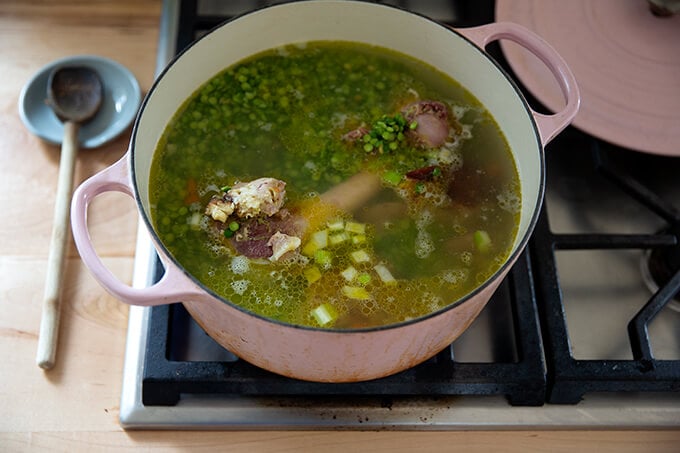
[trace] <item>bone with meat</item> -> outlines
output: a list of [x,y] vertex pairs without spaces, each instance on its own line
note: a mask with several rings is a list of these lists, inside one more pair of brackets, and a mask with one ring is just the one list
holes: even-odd
[[262,178],[246,183],[241,183],[220,196],[213,196],[206,208],[206,214],[213,218],[218,232],[222,233],[227,227],[227,221],[231,215],[238,217],[240,226],[238,231],[229,241],[239,254],[252,258],[268,258],[275,261],[298,249],[306,231],[312,231],[329,218],[341,212],[350,213],[365,203],[381,189],[380,179],[373,174],[362,172],[351,177],[320,195],[318,199],[310,200],[309,204],[303,203],[294,213],[282,208],[285,198],[285,182],[271,178]]
[[249,182],[239,183],[227,191],[221,196],[215,196],[211,199],[206,208],[206,214],[211,216],[215,221],[226,222],[227,218],[234,213],[240,218],[253,218],[262,214],[269,217],[277,213],[281,208],[285,200],[285,182],[269,177],[264,177]]

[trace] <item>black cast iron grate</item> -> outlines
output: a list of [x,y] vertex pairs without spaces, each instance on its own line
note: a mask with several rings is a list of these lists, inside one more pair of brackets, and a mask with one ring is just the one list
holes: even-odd
[[674,250],[677,254],[680,244],[680,211],[633,176],[623,168],[612,163],[609,158],[610,152],[623,153],[627,151],[579,134],[586,147],[590,146],[594,168],[600,176],[609,180],[625,193],[668,223],[669,227],[659,232],[636,234],[557,234],[552,232],[547,210],[543,210],[530,245],[538,304],[547,364],[547,403],[577,404],[588,392],[680,392],[680,360],[659,360],[654,357],[650,342],[649,327],[653,320],[680,290],[680,267],[675,268],[667,282],[659,284],[660,288],[647,301],[641,300],[640,309],[628,323],[628,333],[632,360],[577,359],[573,356],[555,256],[556,251],[621,249],[640,250]]
[[[362,396],[386,398],[400,396],[485,395],[505,395],[511,405],[536,406],[544,404],[546,390],[545,371],[529,261],[524,253],[485,309],[491,312],[490,318],[501,319],[510,310],[516,335],[517,361],[482,363],[459,362],[455,360],[455,342],[434,357],[415,367],[389,377],[364,382],[335,384],[307,382],[280,376],[257,367],[239,359],[220,361],[188,361],[172,359],[173,338],[178,334],[174,329],[184,330],[188,322],[193,322],[181,304],[151,308],[142,387],[142,400],[145,405],[175,405],[183,394],[202,394],[256,396],[294,396],[305,397]],[[508,348],[502,339],[492,339],[495,348]],[[162,268],[158,266],[157,278],[162,275]]]
[[[367,382],[335,384],[305,382],[276,375],[236,358],[226,361],[196,361],[178,360],[174,352],[176,337],[193,321],[181,304],[151,308],[149,320],[149,336],[144,362],[142,386],[142,400],[145,405],[175,405],[183,394],[204,394],[257,396],[344,397],[379,396],[388,404],[389,398],[399,396],[482,395],[505,395],[511,405],[535,406],[544,404],[546,388],[545,368],[532,280],[531,265],[526,252],[520,258],[485,309],[491,313],[490,319],[504,319],[510,328],[491,329],[491,332],[510,330],[513,339],[508,343],[506,338],[491,339],[495,355],[502,359],[491,362],[462,362],[455,359],[456,342],[431,359],[415,367],[392,376]],[[177,48],[181,50],[203,33],[222,22],[226,17],[198,14],[197,1],[181,1]],[[460,19],[455,26],[475,25],[488,22],[493,10],[491,2],[479,2],[473,9],[465,2],[460,2],[458,9]],[[157,263],[156,279],[162,275],[161,265]],[[262,6],[269,2],[256,2],[255,6]]]

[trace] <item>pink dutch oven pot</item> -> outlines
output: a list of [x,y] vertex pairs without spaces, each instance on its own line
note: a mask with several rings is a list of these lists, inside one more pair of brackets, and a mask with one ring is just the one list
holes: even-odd
[[[383,377],[411,367],[433,356],[454,341],[477,317],[524,248],[533,229],[542,203],[545,183],[543,146],[571,122],[577,112],[580,98],[574,77],[561,57],[542,39],[526,29],[512,23],[495,23],[473,28],[454,30],[422,16],[384,5],[350,1],[326,1],[321,0],[282,4],[258,10],[231,20],[200,39],[174,60],[156,81],[144,101],[135,123],[128,151],[121,160],[87,180],[73,193],[72,224],[75,241],[83,260],[100,284],[115,297],[128,304],[149,306],[181,302],[204,330],[220,344],[245,360],[267,370],[298,379],[327,382],[353,382]],[[155,147],[166,125],[184,101],[202,84],[218,72],[253,54],[285,44],[316,40],[340,40],[361,42],[386,47],[417,58],[448,74],[472,92],[491,112],[508,140],[520,174],[522,201],[519,229],[509,258],[498,271],[469,295],[434,313],[402,323],[376,328],[352,330],[334,330],[295,326],[271,320],[249,312],[220,297],[193,277],[171,256],[154,231],[150,216],[148,188],[149,172]],[[133,197],[166,271],[158,282],[147,288],[133,288],[119,281],[104,265],[94,250],[87,227],[87,207],[97,195],[109,191],[118,191]],[[488,43],[500,39],[506,39],[516,42],[540,58],[553,74],[566,100],[564,109],[550,116],[532,111],[513,83],[483,49]]]

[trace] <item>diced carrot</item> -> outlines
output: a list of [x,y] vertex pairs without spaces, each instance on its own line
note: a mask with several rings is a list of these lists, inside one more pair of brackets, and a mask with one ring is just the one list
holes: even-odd
[[187,194],[184,200],[185,205],[189,205],[200,201],[200,198],[196,181],[192,178],[187,179]]

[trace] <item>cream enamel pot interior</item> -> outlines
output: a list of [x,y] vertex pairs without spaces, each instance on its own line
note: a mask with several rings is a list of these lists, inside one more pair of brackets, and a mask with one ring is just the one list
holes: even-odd
[[[510,23],[496,23],[469,29],[453,30],[424,17],[389,6],[354,1],[308,1],[275,5],[235,18],[206,35],[175,59],[159,77],[146,97],[136,120],[128,152],[121,160],[84,182],[74,194],[72,212],[74,238],[83,260],[103,287],[124,303],[147,306],[182,302],[193,317],[217,342],[247,361],[265,369],[294,378],[327,382],[351,382],[383,377],[411,367],[431,357],[455,340],[472,322],[485,305],[524,247],[533,229],[542,201],[545,182],[543,146],[571,122],[578,109],[579,95],[574,78],[564,62],[549,45],[528,30]],[[327,330],[287,325],[252,314],[217,296],[187,273],[159,241],[150,219],[148,189],[149,172],[155,147],[167,123],[185,100],[203,83],[220,71],[246,57],[276,46],[315,40],[357,41],[385,47],[413,56],[438,68],[460,82],[488,108],[508,139],[520,173],[522,198],[520,226],[510,257],[497,273],[470,295],[431,315],[403,323],[377,328],[358,330]],[[119,281],[104,265],[94,250],[87,227],[87,207],[95,196],[108,191],[119,191],[134,197],[166,270],[160,281],[147,288],[133,288]],[[519,43],[541,58],[560,84],[566,101],[564,109],[553,115],[544,116],[530,109],[516,87],[483,50],[488,42],[507,38]]]

